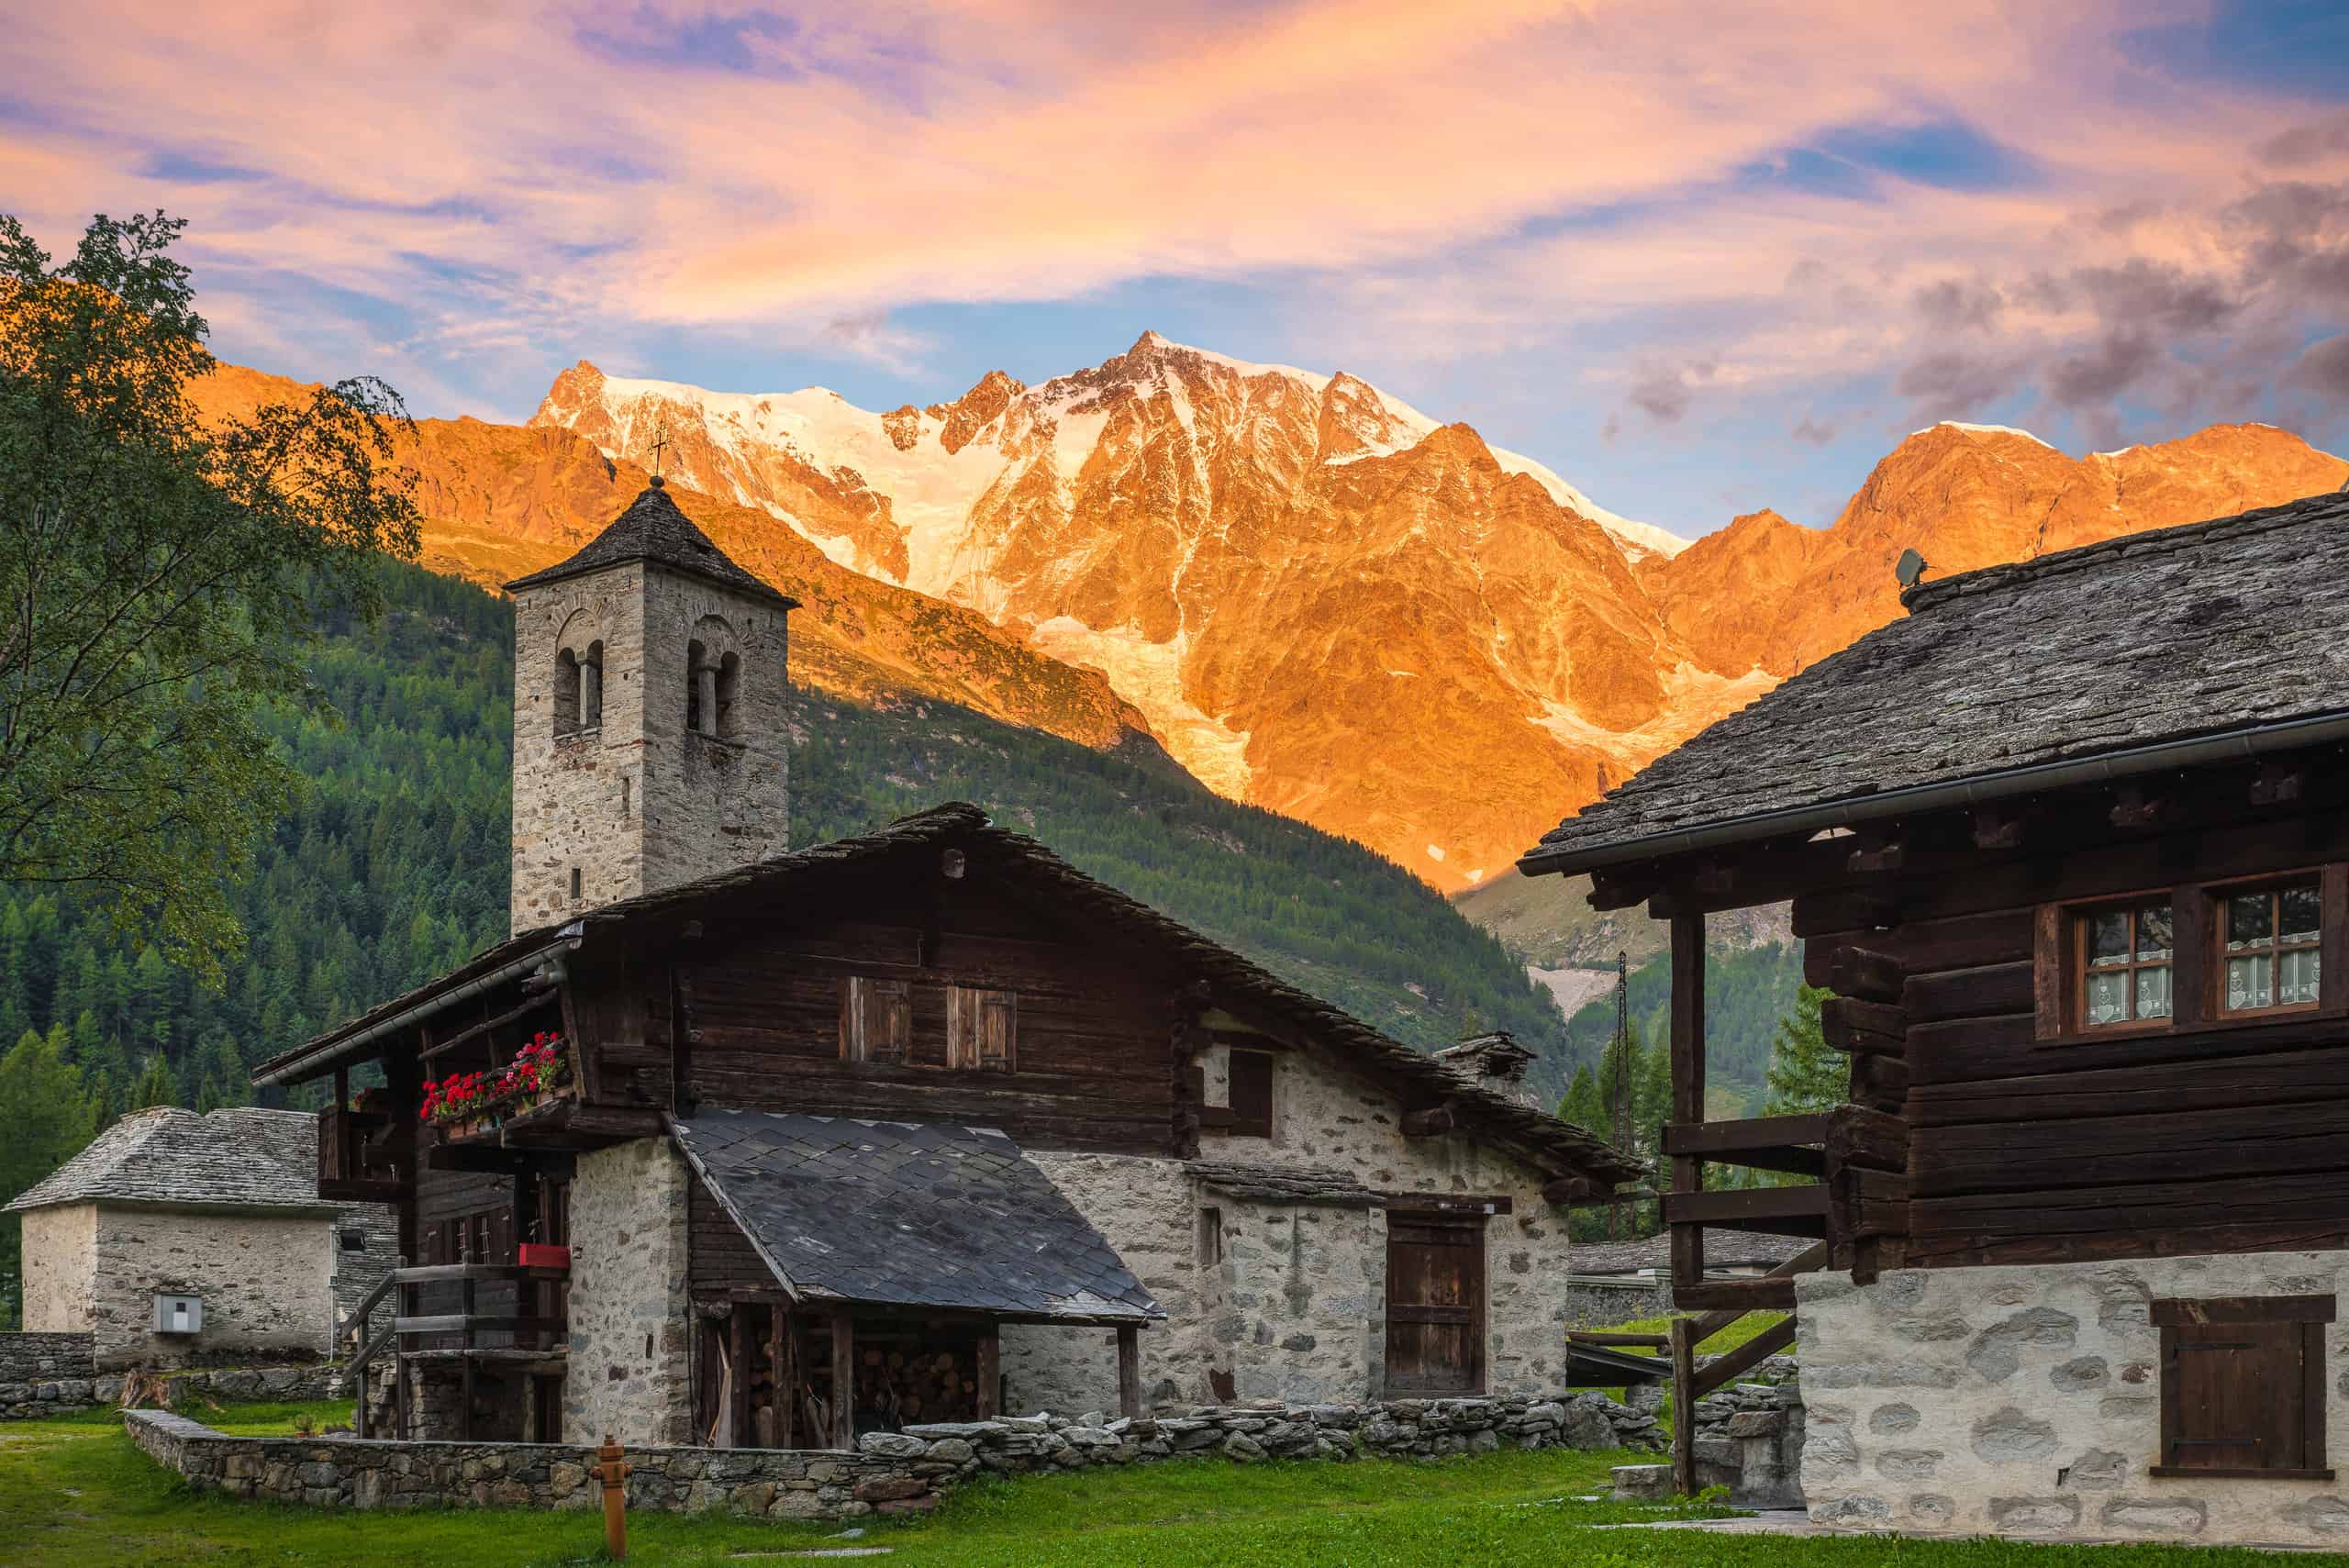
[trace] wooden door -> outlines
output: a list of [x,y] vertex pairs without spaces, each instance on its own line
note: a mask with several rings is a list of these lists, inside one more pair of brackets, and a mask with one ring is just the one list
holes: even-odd
[[1485,1262],[1483,1217],[1463,1219],[1389,1213],[1386,1329],[1386,1389],[1389,1395],[1472,1394],[1483,1391],[1485,1330]]

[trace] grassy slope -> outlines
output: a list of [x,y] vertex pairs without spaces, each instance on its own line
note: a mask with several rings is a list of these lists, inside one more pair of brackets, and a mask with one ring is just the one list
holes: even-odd
[[[1546,1451],[1434,1462],[1279,1463],[1243,1468],[1210,1460],[971,1486],[928,1520],[874,1523],[858,1544],[888,1546],[892,1568],[1459,1568],[1503,1563],[1575,1564],[1577,1568],[1868,1568],[1897,1559],[1908,1568],[2250,1568],[2267,1559],[2242,1550],[2143,1547],[2065,1548],[1988,1541],[1893,1541],[1860,1537],[1805,1540],[1591,1528],[1670,1517],[1652,1508],[1575,1500],[1601,1489],[1623,1454]],[[602,1561],[597,1517],[590,1513],[432,1512],[359,1515],[192,1496],[132,1447],[110,1412],[0,1428],[0,1562],[42,1563],[49,1568],[164,1568],[269,1564],[275,1568],[534,1568]],[[652,1565],[790,1561],[781,1554],[833,1545],[838,1529],[639,1515],[631,1518],[630,1562]],[[290,1407],[217,1417],[243,1429],[284,1423]]]

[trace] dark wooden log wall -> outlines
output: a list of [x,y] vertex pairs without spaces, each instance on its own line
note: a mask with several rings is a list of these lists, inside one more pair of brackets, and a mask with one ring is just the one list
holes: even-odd
[[751,1245],[697,1175],[691,1178],[688,1195],[688,1268],[690,1287],[696,1292],[774,1291],[782,1288]]
[[[491,1228],[493,1246],[508,1245],[518,1234],[514,1208],[517,1178],[508,1174],[440,1170],[428,1166],[418,1173],[416,1205],[419,1240],[437,1232],[446,1220],[470,1222],[474,1215],[503,1216],[502,1225],[494,1218]],[[520,1315],[518,1286],[510,1283],[479,1283],[475,1284],[474,1311],[484,1316]],[[415,1307],[424,1314],[455,1313],[462,1310],[462,1288],[454,1283],[414,1286]],[[510,1343],[513,1336],[502,1332],[478,1335],[475,1343],[490,1346]],[[435,1261],[450,1264],[463,1261],[511,1261],[508,1257],[485,1260],[442,1255]],[[457,1337],[428,1342],[458,1344]],[[421,1265],[426,1256],[421,1251],[411,1262]]]
[[[1797,900],[1795,916],[1812,984],[1877,971],[1848,950],[1892,958],[1900,965],[1901,1053],[1888,1058],[1853,1035],[1854,1099],[1899,1113],[1910,1129],[1905,1261],[1910,1267],[2042,1262],[2349,1244],[2349,1019],[2308,1018],[2081,1043],[2043,1043],[2034,1021],[2034,927],[2039,905],[2165,884],[2148,846],[2143,865],[2043,860],[2031,877],[2013,871],[1976,884],[2006,906],[1972,909],[1949,884],[1894,907],[1933,911],[1888,929],[1831,929],[1860,905],[1848,892]],[[2249,875],[2309,862],[2303,849],[2269,864],[2199,841],[2165,845],[2160,862]],[[1880,1025],[1876,1003],[1846,1031]],[[2014,901],[2023,883],[2036,883],[2032,903]]]
[[[1175,1117],[1171,983],[1133,961],[1054,929],[1040,915],[959,886],[927,910],[855,908],[818,927],[780,920],[740,933],[711,934],[676,957],[684,995],[678,1016],[689,1095],[702,1104],[822,1115],[908,1117],[999,1128],[1029,1147],[1172,1154]],[[841,1045],[841,976],[856,973],[912,981],[913,1034],[910,1059],[905,1065],[843,1062]],[[946,986],[952,984],[1013,991],[1018,995],[1016,1070],[1007,1073],[946,1067]],[[595,1003],[600,1019],[622,1011],[626,1004],[605,998]]]

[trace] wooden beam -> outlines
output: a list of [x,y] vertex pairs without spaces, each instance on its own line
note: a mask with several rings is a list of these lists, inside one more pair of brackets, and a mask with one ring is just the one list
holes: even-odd
[[1585,1201],[1591,1195],[1593,1184],[1589,1179],[1581,1177],[1560,1177],[1546,1183],[1541,1190],[1541,1195],[1544,1201],[1554,1206],[1565,1207]]
[[993,1419],[997,1416],[1000,1396],[1000,1338],[998,1325],[989,1320],[980,1330],[975,1354],[975,1415],[981,1420]]
[[1453,1102],[1447,1101],[1441,1105],[1406,1112],[1401,1118],[1401,1129],[1406,1137],[1426,1137],[1445,1134],[1454,1130],[1456,1118]]
[[732,1373],[727,1418],[727,1441],[720,1446],[734,1448],[756,1446],[751,1420],[751,1345],[747,1311],[739,1307],[729,1317],[727,1330]]
[[1115,1331],[1120,1414],[1130,1419],[1138,1419],[1142,1416],[1138,1325],[1120,1325]]
[[830,1319],[831,1424],[829,1445],[837,1450],[852,1451],[855,1450],[854,1418],[855,1396],[852,1324],[850,1316],[842,1310],[834,1314]]
[[1695,1455],[1696,1404],[1693,1323],[1689,1318],[1675,1318],[1670,1326],[1670,1345],[1675,1398],[1675,1415],[1672,1454],[1675,1492],[1681,1496],[1694,1497],[1698,1492]]
[[2249,790],[2249,800],[2254,806],[2266,806],[2296,804],[2303,798],[2308,766],[2301,757],[2269,758],[2261,762],[2258,773]]
[[2148,829],[2161,826],[2173,815],[2172,803],[2168,795],[2150,791],[2141,784],[2132,784],[2121,787],[2108,815],[2112,827],[2127,829]]
[[1728,1351],[1696,1374],[1692,1393],[1698,1400],[1731,1382],[1763,1361],[1793,1344],[1797,1336],[1798,1319],[1789,1317],[1765,1329],[1746,1342]]
[[[1704,1311],[1695,1320],[1695,1341],[1699,1345],[1753,1309],[1777,1306],[1775,1292],[1783,1291],[1785,1307],[1794,1306],[1793,1280],[1796,1275],[1820,1270],[1830,1262],[1831,1246],[1823,1240],[1773,1268],[1767,1275],[1753,1279],[1708,1282],[1710,1285],[1765,1287],[1751,1294],[1773,1296],[1768,1302],[1758,1301],[1757,1308],[1726,1305],[1717,1309]],[[1687,1301],[1683,1306],[1702,1306],[1698,1302]]]
[[[1705,1014],[1705,917],[1699,913],[1674,916],[1670,928],[1671,994],[1669,1012],[1671,1082],[1674,1122],[1687,1125],[1705,1120],[1706,1068]],[[1702,1230],[1692,1227],[1674,1227],[1670,1241],[1673,1279],[1676,1284],[1701,1280],[1704,1272]],[[1675,1194],[1698,1194],[1703,1188],[1703,1161],[1694,1155],[1676,1155],[1671,1159],[1671,1188]]]
[[1796,1307],[1795,1287],[1791,1278],[1760,1277],[1708,1279],[1685,1285],[1675,1283],[1672,1295],[1676,1307],[1698,1310],[1709,1317],[1720,1315],[1729,1321],[1755,1310],[1792,1311]]
[[1845,1105],[1828,1114],[1825,1150],[1831,1168],[1851,1165],[1894,1171],[1905,1170],[1908,1162],[1909,1125],[1903,1118],[1857,1105]]
[[1829,988],[1841,995],[1881,1003],[1899,1003],[1906,974],[1898,958],[1861,946],[1845,946],[1834,949],[1828,963]]
[[[1674,1226],[1715,1225],[1731,1229],[1770,1229],[1769,1222],[1823,1219],[1830,1210],[1827,1187],[1816,1185],[1671,1193],[1664,1199],[1664,1218]],[[1798,1229],[1784,1234],[1816,1234]]]
[[1655,890],[1655,884],[1650,876],[1601,871],[1592,873],[1592,885],[1586,900],[1593,910],[1604,912],[1631,907],[1646,901]]
[[439,1057],[484,1037],[495,1029],[558,1002],[555,991],[548,990],[534,994],[517,1006],[419,1051],[417,1059],[427,1061]]
[[1864,837],[1863,847],[1853,850],[1846,858],[1846,869],[1853,873],[1877,873],[1901,871],[1905,867],[1907,857],[1905,842],[1898,839],[1887,839],[1868,848]]
[[1993,851],[2020,850],[2024,843],[2024,825],[2022,816],[2006,803],[1991,803],[1976,806],[1974,810],[1972,838],[1976,849]]
[[1570,1342],[1601,1347],[1617,1346],[1660,1349],[1668,1349],[1670,1342],[1669,1335],[1579,1330],[1569,1330],[1566,1336]]
[[1664,1129],[1664,1146],[1665,1153],[1706,1155],[1786,1144],[1822,1143],[1830,1133],[1828,1113],[1808,1113],[1720,1122],[1668,1123]]
[[1825,1044],[1845,1053],[1900,1056],[1906,1050],[1907,1016],[1898,1006],[1846,996],[1835,996],[1821,1004],[1821,1028]]

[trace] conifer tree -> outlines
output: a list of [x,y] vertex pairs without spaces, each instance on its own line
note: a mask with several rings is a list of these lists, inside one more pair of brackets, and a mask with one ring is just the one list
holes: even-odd
[[1820,1007],[1833,994],[1827,989],[1804,984],[1799,990],[1793,1005],[1778,1021],[1766,1078],[1767,1095],[1763,1114],[1776,1116],[1833,1109],[1848,1098],[1849,1063],[1824,1042]]

